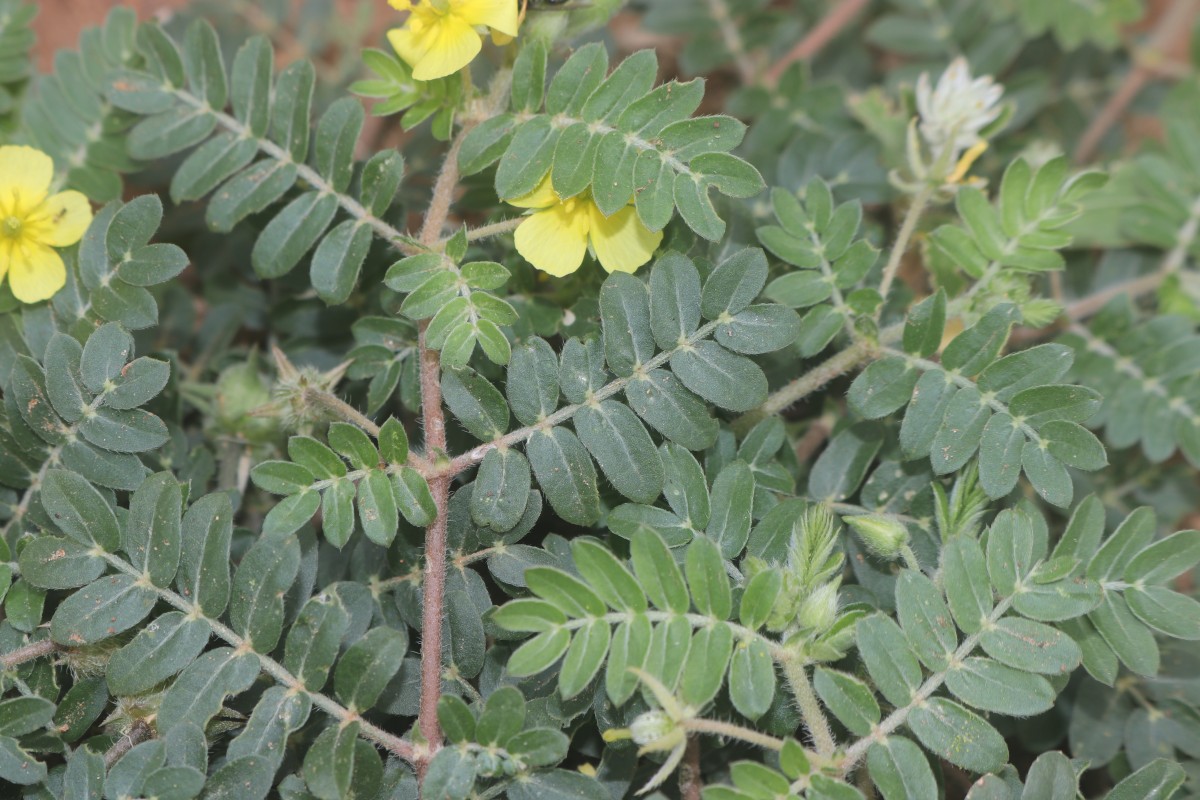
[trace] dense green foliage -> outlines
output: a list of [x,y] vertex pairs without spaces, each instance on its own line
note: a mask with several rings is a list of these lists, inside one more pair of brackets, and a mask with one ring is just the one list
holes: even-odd
[[[1086,165],[1070,154],[1120,75],[1142,57],[1121,47],[1123,27],[1146,12],[1138,0],[798,2],[653,0],[622,13],[680,45],[669,60],[648,49],[623,55],[604,27],[620,3],[532,4],[514,43],[488,47],[464,73],[421,83],[392,51],[359,48],[360,17],[325,26],[330,10],[312,2],[293,20],[285,3],[204,2],[161,25],[119,8],[41,75],[31,65],[33,4],[0,0],[0,144],[32,145],[55,159],[54,188],[81,190],[97,207],[83,240],[62,250],[67,284],[50,301],[26,306],[0,286],[0,796],[43,799],[340,798],[568,800],[636,796],[714,800],[926,798],[1049,800],[1200,797],[1200,610],[1191,571],[1200,560],[1200,532],[1188,529],[1200,461],[1200,86],[1192,76],[1138,101],[1162,122],[1162,138],[1133,141],[1110,129]],[[663,237],[648,265],[606,275],[592,259],[563,279],[534,270],[512,244],[521,202],[548,179],[559,196]],[[794,42],[851,5],[844,35],[796,56]]]

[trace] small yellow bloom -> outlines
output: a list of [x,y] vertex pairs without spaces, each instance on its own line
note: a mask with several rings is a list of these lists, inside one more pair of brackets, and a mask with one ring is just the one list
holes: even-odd
[[663,239],[662,232],[652,232],[643,224],[632,206],[627,206],[606,218],[587,192],[564,200],[555,192],[548,175],[536,189],[528,195],[506,201],[512,205],[535,210],[515,231],[515,242],[518,252],[535,267],[559,278],[577,271],[589,246],[602,267],[609,273],[616,271],[632,273],[649,260]]
[[0,150],[0,282],[7,274],[14,297],[25,303],[35,303],[50,298],[65,285],[66,272],[63,260],[53,248],[72,245],[81,239],[92,219],[91,207],[86,197],[76,190],[49,195],[54,169],[53,160],[43,152],[27,146],[2,146]]
[[482,49],[482,38],[477,28],[490,28],[497,43],[506,43],[518,34],[518,0],[388,0],[396,10],[411,12],[404,26],[387,32],[389,41],[400,57],[413,68],[412,76],[415,80],[426,81],[451,75],[469,64]]

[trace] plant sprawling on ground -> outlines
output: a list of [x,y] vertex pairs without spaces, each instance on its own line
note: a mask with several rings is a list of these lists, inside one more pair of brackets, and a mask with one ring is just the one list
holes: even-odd
[[[622,7],[618,0],[362,0],[359,14],[334,14],[331,4],[206,0],[158,21],[118,8],[41,73],[32,64],[34,2],[0,0],[0,795],[41,800],[240,798],[800,800],[1200,798],[1200,608],[1191,571],[1200,558],[1194,515],[1200,446],[1200,81],[1182,40],[1196,19],[1197,2],[969,0],[655,0]],[[371,14],[393,16],[389,32],[366,33]],[[1123,124],[1131,102],[1154,126]]]

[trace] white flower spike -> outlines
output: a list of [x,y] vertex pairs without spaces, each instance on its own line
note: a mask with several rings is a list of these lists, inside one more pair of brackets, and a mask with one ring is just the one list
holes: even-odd
[[953,60],[932,88],[928,72],[921,75],[916,86],[916,99],[920,120],[920,132],[936,160],[948,146],[952,152],[946,161],[952,165],[963,151],[978,145],[981,141],[980,132],[998,118],[1003,110],[999,103],[1004,90],[990,75],[972,79],[969,66],[965,58],[960,57]]

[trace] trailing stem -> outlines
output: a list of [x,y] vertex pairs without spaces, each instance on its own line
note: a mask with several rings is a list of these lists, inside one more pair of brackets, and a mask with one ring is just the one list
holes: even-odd
[[139,580],[139,584],[153,591],[161,600],[186,615],[204,621],[214,635],[237,650],[255,655],[260,663],[260,669],[272,677],[278,684],[308,696],[313,704],[342,724],[359,722],[359,736],[382,747],[391,753],[409,762],[417,762],[417,749],[413,744],[378,727],[326,695],[307,689],[300,680],[280,663],[269,656],[255,651],[247,640],[219,620],[205,615],[199,606],[174,591],[153,585],[138,569],[118,556],[99,550],[92,552],[117,570]]
[[884,268],[879,290],[885,304],[905,253],[922,214],[933,196],[934,187],[928,183],[917,192],[907,210],[897,237],[890,252],[888,261]]
[[[841,769],[843,775],[849,774],[865,755],[872,744],[880,742],[906,722],[907,718],[911,711],[925,703],[943,684],[949,671],[932,673],[916,691],[908,705],[896,709],[873,728],[871,733],[855,742],[847,748]],[[980,631],[967,637],[955,651],[948,661],[952,664],[958,664],[970,655],[978,644],[982,633],[987,630],[1007,612],[1011,605],[1013,597],[1009,596],[998,602]],[[1030,571],[1038,566],[1036,563]]]
[[[442,736],[436,712],[442,681],[442,633],[446,574],[449,489],[453,473],[430,474],[428,481],[437,513],[425,536],[421,658],[421,687],[419,703],[418,727],[431,755],[439,748]],[[427,460],[433,465],[446,456],[446,429],[440,385],[440,353],[426,345],[427,320],[419,328],[419,363],[421,402]],[[449,148],[434,186],[433,194],[421,228],[419,239],[422,246],[432,249],[437,245],[445,227],[459,179],[458,156],[464,138],[477,122],[490,114],[485,114],[466,123]],[[512,75],[504,71],[494,78],[484,109],[493,113],[498,111],[507,95]],[[421,761],[418,765],[422,780],[425,762]]]
[[802,661],[794,659],[784,662],[784,671],[804,724],[811,736],[818,754],[828,756],[834,752],[836,745],[826,718],[809,680],[805,665]]
[[58,652],[60,647],[48,638],[40,641],[30,643],[0,656],[0,667],[6,670],[20,665],[32,660]]

